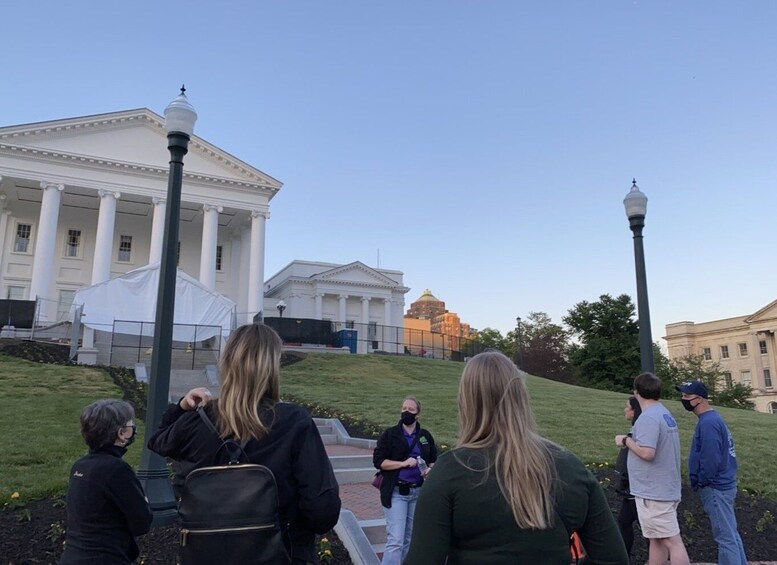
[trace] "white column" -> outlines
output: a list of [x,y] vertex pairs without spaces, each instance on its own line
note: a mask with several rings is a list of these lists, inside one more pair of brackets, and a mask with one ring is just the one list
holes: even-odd
[[166,208],[166,200],[154,197],[152,201],[154,207],[152,224],[151,239],[149,255],[149,263],[161,262],[163,242]]
[[[51,299],[50,292],[54,259],[61,193],[64,189],[64,184],[49,183],[44,181],[40,183],[43,191],[41,208],[38,222],[30,292],[30,299],[34,300],[38,297]],[[56,303],[44,301],[40,305],[40,313],[41,319],[50,319],[49,305],[53,307]]]
[[[362,297],[361,299],[362,307],[361,320],[365,327],[369,322],[369,307],[370,297]],[[366,332],[366,326],[365,330]]]
[[248,306],[249,315],[251,316],[263,310],[264,284],[264,255],[265,233],[265,221],[269,216],[269,212],[265,211],[254,210],[251,214],[251,228],[250,251],[249,273]]
[[250,254],[250,229],[245,228],[241,229],[240,266],[240,273],[238,301],[238,310],[241,314],[241,323],[250,323],[252,316],[248,314],[248,301]]
[[[4,194],[0,194],[0,266],[6,265],[5,260],[5,249],[6,233],[8,229],[10,214],[5,208],[7,196]],[[3,269],[0,269],[0,289],[2,289],[3,283]],[[2,181],[2,176],[0,176],[0,184]],[[2,320],[0,320],[0,326],[2,326]]]
[[315,319],[320,320],[323,318],[323,298],[324,294],[317,292],[315,295]]
[[101,283],[110,279],[110,270],[111,266],[117,201],[120,197],[120,193],[111,191],[99,190],[100,202],[96,237],[95,252],[93,262],[91,284]]
[[348,295],[342,294],[338,296],[339,306],[338,321],[342,323],[344,328],[346,320],[346,302],[348,298]]
[[204,214],[203,219],[199,281],[210,290],[215,290],[216,258],[216,253],[218,230],[218,214],[224,210],[221,206],[206,204],[203,207]]
[[391,309],[392,303],[391,299],[384,299],[384,318],[383,325],[388,326],[392,326],[391,315]]

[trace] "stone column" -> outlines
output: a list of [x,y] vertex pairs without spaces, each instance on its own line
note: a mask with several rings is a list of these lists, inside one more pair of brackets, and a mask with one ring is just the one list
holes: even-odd
[[248,307],[249,317],[263,310],[264,284],[264,256],[265,234],[265,222],[269,217],[269,211],[253,210],[251,215],[250,257],[249,268]]
[[392,307],[392,302],[390,298],[386,298],[388,299],[384,299],[384,318],[383,325],[388,326],[392,325],[391,313]]
[[[5,209],[7,198],[6,194],[0,194],[0,266],[5,265],[5,256],[6,250],[5,245],[10,215],[10,212]],[[3,286],[3,270],[0,268],[0,290]],[[0,319],[0,328],[4,322]],[[0,184],[2,181],[2,176],[0,176]],[[0,298],[5,298],[5,296],[0,296]]]
[[154,209],[153,214],[151,237],[149,256],[149,263],[161,262],[163,242],[166,208],[166,200],[154,197],[152,201]]
[[324,294],[319,292],[315,293],[315,319],[320,320],[323,318],[323,298]]
[[345,327],[347,311],[346,310],[346,302],[349,296],[341,293],[338,297],[339,302],[339,306],[338,321],[342,323],[344,328]]
[[218,215],[224,209],[220,206],[205,204],[203,207],[204,214],[203,219],[203,228],[201,246],[200,268],[199,281],[210,290],[215,290],[216,258],[216,252],[218,233]]
[[51,314],[49,310],[55,307],[56,303],[51,301],[50,290],[52,278],[61,193],[64,189],[64,185],[51,183],[43,181],[40,185],[43,191],[41,208],[38,222],[29,300],[34,300],[38,297],[50,299],[42,301],[39,305],[39,311],[40,319],[51,320]]
[[106,190],[99,190],[100,204],[96,235],[95,252],[93,261],[91,283],[92,285],[109,280],[112,258],[114,232],[117,201],[120,197],[120,193]]

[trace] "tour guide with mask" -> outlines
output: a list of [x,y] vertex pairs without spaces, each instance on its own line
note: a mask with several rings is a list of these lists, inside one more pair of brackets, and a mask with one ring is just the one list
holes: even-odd
[[437,449],[431,433],[420,426],[419,418],[421,409],[419,401],[415,397],[409,396],[403,400],[399,422],[382,433],[373,454],[373,462],[375,467],[380,470],[383,478],[380,488],[380,496],[386,519],[387,540],[382,563],[386,565],[401,564],[406,556],[409,548],[416,502],[419,490],[423,484],[425,476],[422,472],[421,460],[425,463],[429,473],[437,458]]

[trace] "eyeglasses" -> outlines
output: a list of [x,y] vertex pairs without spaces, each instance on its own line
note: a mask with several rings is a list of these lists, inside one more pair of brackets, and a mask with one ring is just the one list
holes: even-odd
[[137,428],[137,426],[133,424],[134,425],[129,425],[121,426],[120,429],[121,430],[128,428],[131,428],[133,431],[133,436],[136,432]]

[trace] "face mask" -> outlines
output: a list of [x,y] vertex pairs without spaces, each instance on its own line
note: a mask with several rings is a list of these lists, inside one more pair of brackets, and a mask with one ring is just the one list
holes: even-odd
[[401,413],[401,419],[403,424],[409,426],[413,424],[416,420],[417,415],[409,412],[409,411],[405,411]]
[[694,407],[691,403],[691,400],[684,399],[680,399],[683,406],[687,411],[692,412],[694,411]]
[[135,440],[137,433],[136,427],[132,425],[132,435],[127,439],[125,444],[122,446],[126,448],[130,446]]

